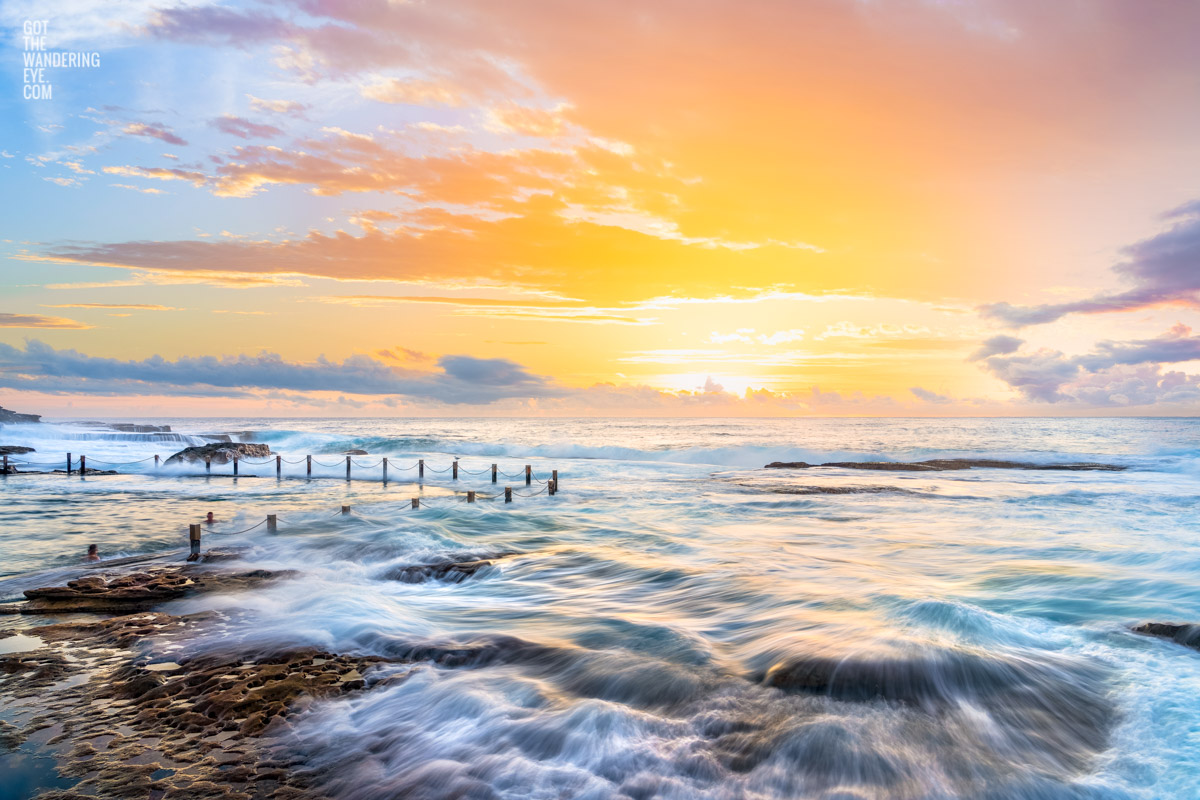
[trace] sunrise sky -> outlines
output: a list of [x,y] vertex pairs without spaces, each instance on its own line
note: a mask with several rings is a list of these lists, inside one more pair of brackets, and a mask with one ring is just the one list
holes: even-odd
[[[1119,1],[809,0],[802,2],[541,2],[276,0],[243,4],[5,0],[0,16],[7,35],[0,84],[0,248],[0,405],[47,415],[655,414],[770,415],[1200,414],[1200,221],[1200,4]],[[27,99],[25,21],[45,19],[47,51],[99,52],[99,67],[46,68],[51,99]]]

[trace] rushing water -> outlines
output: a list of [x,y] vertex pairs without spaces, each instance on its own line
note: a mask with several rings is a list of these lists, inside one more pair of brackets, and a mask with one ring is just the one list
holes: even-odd
[[[91,425],[10,426],[0,430],[0,443],[36,446],[26,461],[59,465],[68,449],[98,467],[170,454],[206,433],[248,430],[290,462],[312,453],[318,462],[309,481],[303,463],[243,465],[235,482],[229,469],[128,464],[115,476],[12,476],[1,480],[0,596],[70,573],[90,542],[108,557],[181,548],[188,523],[215,511],[204,545],[252,544],[256,563],[298,569],[299,577],[251,594],[183,600],[173,610],[236,609],[250,612],[241,647],[311,644],[341,652],[414,658],[406,678],[306,710],[286,747],[304,753],[329,793],[345,798],[740,798],[907,799],[1195,798],[1200,784],[1200,652],[1128,631],[1143,620],[1200,622],[1200,420],[268,420],[148,420],[173,425],[173,435],[121,433]],[[948,472],[888,472],[843,469],[762,470],[771,461],[907,460],[985,456],[1041,463],[1089,461],[1128,466],[1122,473],[979,469]],[[396,581],[400,565],[505,555],[460,583]],[[220,536],[256,524],[267,512],[279,515],[279,530]],[[363,448],[347,484],[340,452]],[[551,468],[560,472],[560,494],[541,492]],[[518,493],[510,506],[492,497],[506,484]],[[429,466],[423,483],[408,468],[421,457]],[[457,483],[444,471],[457,455],[463,471]],[[380,457],[390,457],[389,483],[381,483]],[[515,477],[490,482],[490,464]],[[537,480],[526,488],[521,472],[528,462]]]

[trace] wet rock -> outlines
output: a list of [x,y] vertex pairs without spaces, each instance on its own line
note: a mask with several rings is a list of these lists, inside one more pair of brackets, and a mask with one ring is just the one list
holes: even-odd
[[0,455],[18,455],[36,452],[34,448],[25,446],[5,445],[0,447]]
[[1192,624],[1178,624],[1149,622],[1136,626],[1132,629],[1135,633],[1169,639],[1179,644],[1195,649],[1200,650],[1200,625]]
[[367,451],[359,449],[353,449],[342,452],[345,455],[355,456],[358,455],[368,455]]
[[70,581],[64,586],[33,589],[24,591],[27,602],[0,607],[0,613],[38,614],[76,612],[128,613],[151,608],[164,602],[210,591],[241,591],[269,581],[292,575],[291,571],[254,570],[246,572],[230,572],[210,570],[196,565],[169,567],[150,572],[139,572],[108,578],[93,576]]
[[780,662],[755,678],[759,682],[791,692],[822,695],[846,702],[893,702],[937,715],[952,714],[966,704],[985,712],[1005,728],[1021,732],[1020,736],[1045,743],[1061,761],[1081,770],[1094,755],[1105,749],[1117,715],[1104,684],[1105,673],[1099,667],[1083,662],[1042,662],[955,651],[923,656],[905,657],[802,657]]
[[494,561],[486,560],[462,562],[444,562],[432,564],[400,566],[385,572],[382,577],[389,580],[394,580],[406,583],[420,583],[430,580],[437,580],[449,583],[459,583],[474,575],[480,570],[491,565]]
[[264,458],[273,455],[268,445],[256,443],[236,442],[220,442],[211,444],[189,447],[174,454],[166,460],[165,464],[180,463],[203,463],[210,458],[213,464],[226,464],[233,460],[235,454],[239,459],[252,458]]
[[40,415],[19,413],[0,407],[0,424],[27,423],[40,423]]
[[1087,471],[1123,471],[1127,467],[1118,465],[1085,462],[1077,463],[1057,463],[1047,464],[985,459],[937,459],[917,462],[829,462],[816,465],[805,462],[773,462],[766,465],[767,469],[805,469],[817,466],[864,470],[925,472],[932,471],[951,471],[978,468],[1036,470]]
[[134,433],[145,433],[170,432],[172,428],[168,425],[159,426],[125,423],[112,423],[108,426],[116,431]]

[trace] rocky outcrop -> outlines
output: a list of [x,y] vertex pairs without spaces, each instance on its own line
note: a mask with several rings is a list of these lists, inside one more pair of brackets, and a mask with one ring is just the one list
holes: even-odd
[[4,408],[0,406],[0,424],[25,423],[39,423],[41,419],[40,415],[18,413]]
[[1126,466],[1090,462],[1072,463],[1052,463],[1048,464],[985,459],[936,459],[918,462],[830,462],[818,464],[812,464],[805,462],[773,462],[766,465],[767,469],[804,469],[816,467],[832,467],[863,470],[924,472],[933,471],[951,471],[978,468],[1033,470],[1092,471],[1124,471]]
[[504,552],[490,557],[462,556],[428,564],[403,565],[390,568],[381,575],[380,579],[393,580],[405,583],[421,583],[432,580],[442,581],[448,583],[460,583],[503,558],[519,554],[515,552]]
[[1168,639],[1180,644],[1200,651],[1200,625],[1192,624],[1178,624],[1150,622],[1135,626],[1132,630],[1137,633]]
[[180,463],[203,463],[209,458],[213,464],[225,464],[231,462],[236,454],[238,459],[255,458],[264,458],[274,455],[267,444],[236,442],[222,442],[190,447],[184,449],[174,454],[166,460],[165,464]]
[[117,431],[123,432],[138,433],[171,432],[171,427],[167,425],[158,426],[126,423],[113,423],[108,426]]
[[69,581],[65,586],[40,588],[24,591],[27,602],[0,606],[0,614],[12,613],[33,614],[91,612],[125,614],[149,609],[163,602],[210,591],[238,591],[293,574],[287,571],[254,570],[246,572],[226,572],[187,566],[167,568],[153,572],[140,572],[107,579],[96,575]]
[[5,445],[0,447],[0,456],[5,455],[18,455],[36,452],[34,448],[25,446]]
[[345,455],[355,456],[358,455],[368,455],[367,451],[359,449],[353,449],[342,452]]

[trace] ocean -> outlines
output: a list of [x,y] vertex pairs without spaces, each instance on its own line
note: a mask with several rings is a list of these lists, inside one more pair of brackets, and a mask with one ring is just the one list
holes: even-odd
[[[1194,799],[1200,791],[1200,651],[1130,631],[1143,621],[1200,622],[1200,420],[1138,419],[139,419],[172,432],[121,432],[99,423],[54,422],[0,428],[0,444],[33,446],[36,452],[10,458],[64,469],[67,451],[117,475],[11,475],[0,479],[0,599],[73,576],[89,543],[106,559],[186,550],[188,526],[213,511],[217,523],[203,528],[203,547],[244,547],[256,567],[296,570],[295,576],[250,592],[205,595],[171,603],[172,614],[216,609],[230,615],[241,647],[316,646],[336,653],[403,657],[416,665],[403,680],[313,704],[295,717],[284,747],[310,765],[322,791],[335,798],[743,798],[1053,800],[1105,798]],[[281,478],[272,459],[245,459],[235,480],[230,465],[154,465],[153,460],[218,434],[239,434],[283,456]],[[996,468],[908,471],[831,466],[764,470],[771,462],[905,462],[968,458],[1046,465],[1087,462],[1123,467],[1123,471]],[[397,569],[447,561],[490,560],[463,580],[400,581]],[[344,451],[363,450],[346,482]],[[552,469],[560,474],[557,494],[546,491]],[[258,524],[276,514],[277,531]]]

